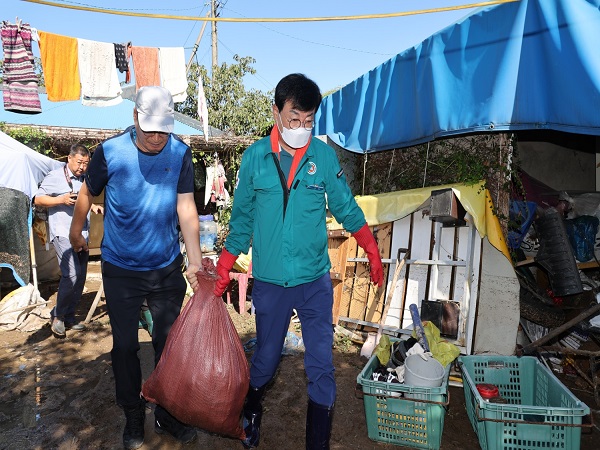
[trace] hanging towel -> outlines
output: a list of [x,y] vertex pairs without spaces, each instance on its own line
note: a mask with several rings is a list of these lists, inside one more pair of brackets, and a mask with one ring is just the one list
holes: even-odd
[[204,205],[206,206],[210,202],[216,202],[214,187],[215,176],[217,168],[212,165],[206,167],[206,173],[205,190]]
[[82,104],[86,106],[96,106],[101,107],[119,104],[122,100],[121,94],[122,92],[119,82],[117,70],[115,66],[115,53],[113,44],[82,39],[78,39],[78,47],[79,71],[81,83],[82,97]]
[[205,141],[208,142],[208,129],[209,131],[208,122],[208,112],[206,99],[203,87],[202,79],[200,74],[198,74],[198,96],[197,101],[198,111],[197,113],[199,118],[203,125],[203,130]]
[[115,56],[115,60],[116,68],[121,72],[126,72],[125,83],[129,84],[130,80],[130,75],[129,60],[131,56],[131,49],[132,45],[131,42],[125,43],[127,44],[114,43]]
[[143,86],[160,86],[160,78],[158,58],[158,48],[132,46],[132,56],[136,82],[136,91]]
[[173,97],[173,102],[182,102],[186,100],[187,96],[187,90],[188,84],[186,74],[186,67],[184,51],[183,47],[159,47],[159,61],[161,81],[162,86],[170,91]]
[[48,100],[56,102],[78,100],[81,94],[78,63],[78,44],[76,38],[54,34],[38,30],[39,38],[40,52],[42,63]]
[[5,110],[25,114],[36,114],[41,112],[41,106],[38,91],[38,83],[34,68],[34,60],[31,47],[31,30],[28,24],[15,25],[4,21],[1,28],[1,36],[4,53],[3,79],[4,83],[3,97]]
[[127,55],[127,49],[125,44],[115,43],[114,42],[115,58],[115,64],[117,69],[122,73],[128,71],[129,67]]
[[226,179],[225,171],[223,165],[219,162],[216,169],[216,177],[215,182],[214,189],[216,193],[216,205],[219,207],[227,206],[229,202],[230,197],[228,192],[225,187]]
[[215,203],[217,207],[223,207],[230,203],[230,195],[225,187],[226,179],[224,167],[216,158],[215,163],[212,165],[206,167],[206,179],[204,204],[206,205],[210,202]]

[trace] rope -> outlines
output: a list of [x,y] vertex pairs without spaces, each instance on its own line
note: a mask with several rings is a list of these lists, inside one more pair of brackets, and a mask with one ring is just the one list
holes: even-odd
[[55,7],[69,9],[118,15],[151,18],[180,20],[197,21],[232,22],[307,22],[330,21],[352,20],[375,19],[380,19],[450,11],[489,6],[520,1],[521,0],[500,0],[472,3],[470,4],[410,11],[381,14],[371,14],[347,16],[318,17],[306,18],[239,18],[184,16],[177,15],[155,14],[139,13],[122,11],[93,7],[61,4],[43,0],[22,0],[26,2],[40,4]]

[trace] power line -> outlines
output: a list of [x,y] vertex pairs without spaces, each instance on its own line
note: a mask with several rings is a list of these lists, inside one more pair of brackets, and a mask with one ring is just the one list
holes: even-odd
[[[163,11],[189,11],[201,8],[203,9],[206,7],[195,6],[197,7],[185,8],[131,8],[104,8],[104,9],[117,12],[122,11],[154,11],[158,10]],[[58,2],[66,4],[65,6],[55,5],[61,7],[69,8],[67,4],[78,5],[81,7],[90,8],[97,8],[96,6],[88,4],[77,2],[65,0],[57,0]],[[49,6],[54,6],[53,4]]]
[[[269,90],[273,89],[273,88],[272,84],[268,82],[265,78],[259,75],[257,71],[256,70],[254,74],[248,74],[255,78]],[[233,56],[236,54],[225,44],[223,42],[220,38],[218,41],[221,47],[225,47],[226,50]]]
[[435,8],[413,11],[377,14],[372,14],[348,16],[317,17],[307,18],[247,18],[243,19],[223,17],[213,17],[207,18],[191,16],[168,15],[164,14],[150,14],[131,12],[102,8],[61,4],[43,0],[21,0],[25,2],[40,4],[55,7],[118,15],[140,17],[178,20],[201,21],[206,20],[216,22],[309,22],[350,20],[380,19],[416,15],[421,14],[434,13],[490,6],[507,3],[517,2],[521,0],[498,0],[446,7]]
[[[392,56],[392,54],[386,53],[381,53],[375,52],[368,50],[361,50],[328,44],[322,42],[318,42],[312,41],[294,36],[276,30],[266,26],[267,25],[259,25],[263,28],[277,34],[306,43],[326,47],[342,50],[375,55],[386,56]],[[234,13],[241,17],[246,17],[229,8],[223,8]]]

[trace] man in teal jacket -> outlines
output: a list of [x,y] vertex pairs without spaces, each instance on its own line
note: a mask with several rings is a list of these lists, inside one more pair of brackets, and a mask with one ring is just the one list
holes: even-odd
[[244,152],[236,186],[228,236],[217,266],[219,277],[214,294],[221,297],[229,282],[229,274],[239,254],[248,252],[252,243],[253,303],[256,313],[257,344],[251,362],[249,390],[244,407],[243,421],[246,437],[243,443],[246,448],[258,447],[263,395],[266,387],[276,372],[292,312],[296,310],[302,326],[302,334],[305,347],[305,369],[308,379],[308,404],[306,430],[306,449],[328,449],[336,390],[332,352],[333,338],[332,316],[333,292],[329,271],[331,266],[328,255],[328,236],[326,226],[327,208],[345,229],[353,233],[358,243],[367,253],[371,267],[371,280],[378,285],[383,284],[383,269],[377,245],[364,217],[347,184],[334,149],[317,139],[311,139],[314,115],[322,99],[318,86],[302,74],[292,74],[283,78],[276,87],[274,104],[272,110],[275,123],[271,134],[252,145]]

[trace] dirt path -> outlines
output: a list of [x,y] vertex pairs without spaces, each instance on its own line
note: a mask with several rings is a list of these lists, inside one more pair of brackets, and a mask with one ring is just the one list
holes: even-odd
[[[32,333],[0,332],[0,449],[57,449],[62,450],[85,449],[120,449],[124,421],[122,413],[114,401],[114,381],[110,363],[111,333],[104,301],[101,301],[86,332],[68,333],[67,338],[60,340],[53,337],[48,326]],[[260,448],[265,450],[304,449],[306,398],[306,379],[304,374],[302,354],[283,357],[278,376],[266,396]],[[403,448],[399,446],[372,441],[368,438],[364,405],[355,381],[366,362],[359,355],[360,348],[342,339],[335,344],[334,356],[338,393],[330,448],[337,450]],[[451,401],[444,422],[441,450],[479,449],[478,440],[468,420],[462,388],[450,387]],[[149,406],[146,418],[146,440],[142,449],[177,449],[183,447],[169,437],[159,436],[153,432],[153,415]],[[242,449],[242,445],[235,440],[199,432],[197,441],[185,449]],[[252,316],[241,316],[232,307],[228,307],[243,343],[254,336],[254,320]],[[139,330],[144,378],[151,373],[152,351],[150,337],[144,328]],[[84,319],[100,284],[99,278],[91,276],[86,284],[86,290],[78,315]],[[598,429],[583,432],[580,449],[597,449]],[[57,283],[46,283],[39,286],[44,298],[55,301]],[[582,399],[595,410],[593,398]]]

